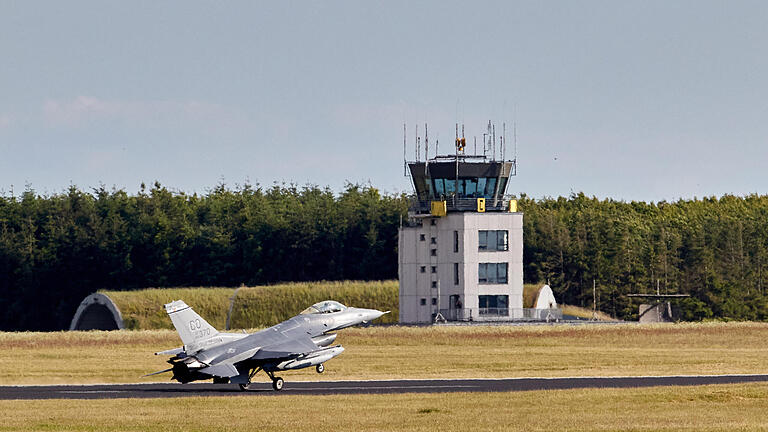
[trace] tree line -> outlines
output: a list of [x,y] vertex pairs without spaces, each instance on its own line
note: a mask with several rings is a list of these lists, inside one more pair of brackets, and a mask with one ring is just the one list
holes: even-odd
[[28,189],[21,196],[0,198],[0,311],[0,330],[46,330],[67,328],[79,303],[86,295],[99,289],[127,290],[147,287],[256,285],[285,281],[391,279],[397,276],[397,232],[401,217],[406,211],[406,201],[400,196],[382,194],[375,188],[350,185],[338,195],[326,188],[276,185],[268,188],[246,185],[233,190],[220,185],[204,195],[174,192],[156,182],[149,190],[143,184],[137,195],[102,187],[87,193],[72,186],[64,193],[44,197]]
[[[66,328],[81,299],[99,289],[127,290],[147,287],[260,285],[286,281],[338,280],[380,280],[397,278],[397,230],[407,216],[408,198],[404,195],[382,193],[372,186],[349,185],[340,193],[315,186],[274,185],[270,187],[245,185],[231,189],[222,184],[202,195],[173,191],[156,182],[150,189],[142,185],[137,195],[102,187],[86,192],[73,186],[63,193],[43,196],[29,188],[19,196],[0,196],[0,330],[49,330]],[[521,195],[518,206],[524,213],[524,277],[526,282],[549,282],[560,302],[591,307],[594,282],[598,308],[619,318],[636,319],[638,302],[625,295],[638,292],[686,293],[692,296],[681,302],[683,320],[715,318],[763,320],[768,316],[764,278],[768,253],[768,196],[710,198],[653,203],[607,201],[576,194],[569,197],[534,199]]]

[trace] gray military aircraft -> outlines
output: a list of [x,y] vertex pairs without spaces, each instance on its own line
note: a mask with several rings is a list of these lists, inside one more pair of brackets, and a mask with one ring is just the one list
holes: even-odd
[[231,333],[220,333],[181,300],[176,300],[164,306],[184,345],[179,348],[155,353],[155,355],[173,355],[168,361],[173,367],[146,376],[169,372],[173,372],[172,378],[182,383],[200,380],[213,379],[214,383],[236,383],[245,391],[256,373],[263,371],[270,377],[274,390],[282,390],[285,381],[274,372],[315,366],[318,373],[324,372],[324,363],[342,353],[345,349],[340,345],[330,346],[338,336],[333,331],[374,320],[386,313],[373,309],[347,307],[335,301],[324,301],[311,306],[298,315],[274,326],[251,334]]

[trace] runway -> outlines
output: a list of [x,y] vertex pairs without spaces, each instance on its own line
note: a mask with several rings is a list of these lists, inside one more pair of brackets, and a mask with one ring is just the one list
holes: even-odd
[[297,395],[362,394],[473,392],[500,392],[592,388],[630,388],[660,386],[685,386],[761,382],[768,382],[768,375],[702,375],[698,376],[591,377],[537,378],[418,380],[329,381],[303,382],[286,381],[284,389],[278,392],[272,390],[269,382],[259,382],[252,384],[248,391],[240,391],[237,386],[228,384],[185,384],[171,383],[25,386],[0,386],[0,400],[85,399],[156,398],[205,396],[272,396]]

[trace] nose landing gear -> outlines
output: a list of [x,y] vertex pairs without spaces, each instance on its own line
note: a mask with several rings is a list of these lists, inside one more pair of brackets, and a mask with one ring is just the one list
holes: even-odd
[[317,365],[316,366],[316,371],[318,374],[322,374],[323,373],[325,369],[323,364],[321,363]]

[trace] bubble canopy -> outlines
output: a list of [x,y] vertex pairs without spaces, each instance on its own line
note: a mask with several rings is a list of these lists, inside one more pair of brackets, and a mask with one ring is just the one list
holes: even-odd
[[347,307],[340,303],[332,300],[328,300],[326,301],[320,302],[313,305],[301,312],[301,314],[317,314],[339,312],[347,309]]

